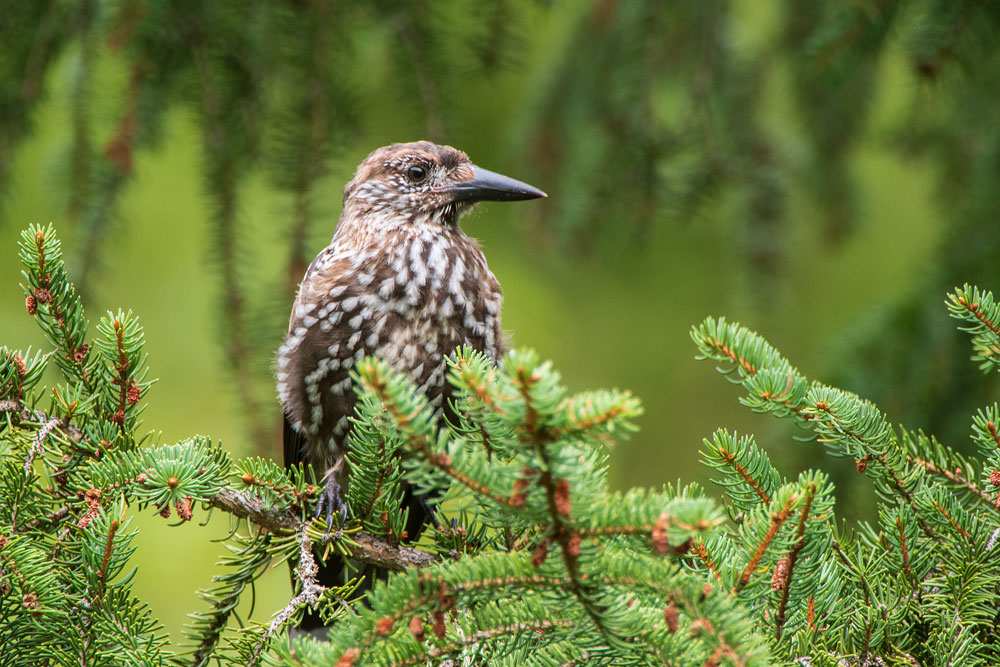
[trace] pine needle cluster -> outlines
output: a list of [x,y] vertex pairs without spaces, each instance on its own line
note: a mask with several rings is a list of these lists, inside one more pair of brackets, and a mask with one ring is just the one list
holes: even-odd
[[[447,361],[455,419],[442,418],[407,378],[376,357],[359,361],[353,375],[359,400],[349,444],[349,519],[333,529],[312,518],[318,491],[311,469],[286,470],[265,458],[235,459],[202,435],[169,445],[151,444],[138,432],[149,384],[140,323],[132,312],[108,312],[92,332],[64,265],[53,227],[31,226],[20,239],[26,309],[46,337],[44,350],[0,352],[0,665],[483,665],[986,665],[1000,662],[996,623],[1000,564],[994,552],[1000,533],[1000,407],[991,405],[974,416],[973,435],[981,456],[966,459],[931,437],[891,425],[878,408],[854,394],[809,380],[759,335],[714,317],[691,330],[698,352],[744,388],[747,407],[795,421],[833,456],[851,457],[879,494],[877,520],[849,526],[836,520],[833,484],[821,470],[786,478],[752,437],[718,430],[704,441],[703,458],[723,492],[720,501],[695,484],[612,492],[606,481],[608,447],[633,431],[642,405],[624,390],[568,393],[554,367],[529,350],[515,350],[498,364],[472,349],[458,349]],[[202,593],[206,607],[193,613],[183,642],[170,644],[160,624],[130,589],[137,531],[129,526],[135,512],[155,512],[187,530],[196,512],[221,511],[233,518],[223,570]],[[948,296],[948,308],[973,337],[974,359],[992,373],[1000,346],[1000,308],[989,293],[967,286]],[[288,560],[296,571],[288,605],[258,620],[238,618],[235,607],[263,571]],[[360,600],[351,599],[357,578],[338,588],[325,588],[316,581],[317,564],[335,553],[395,571]],[[439,522],[418,537],[407,535],[401,506],[405,485],[436,498]],[[289,632],[306,607],[318,608],[331,623],[327,642]],[[62,384],[40,386],[50,364],[62,375]]]

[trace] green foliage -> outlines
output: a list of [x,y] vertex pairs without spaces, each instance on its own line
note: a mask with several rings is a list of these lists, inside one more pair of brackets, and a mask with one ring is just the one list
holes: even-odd
[[[833,485],[822,471],[808,470],[789,480],[752,438],[718,430],[704,441],[703,457],[725,494],[720,504],[696,485],[613,491],[606,486],[607,447],[633,430],[643,407],[626,391],[592,391],[570,396],[553,366],[529,350],[515,350],[498,364],[472,349],[461,348],[447,360],[454,420],[444,419],[406,377],[378,358],[361,359],[352,370],[359,400],[349,443],[349,521],[330,534],[313,513],[318,490],[312,469],[291,469],[257,457],[236,461],[207,437],[195,436],[175,444],[141,446],[139,404],[149,388],[139,320],[130,312],[108,313],[91,336],[51,228],[30,227],[21,239],[27,309],[48,341],[49,352],[0,351],[0,607],[0,664],[260,665],[282,660],[304,665],[493,664],[702,665],[997,664],[996,602],[1000,593],[1000,562],[993,553],[1000,533],[1000,442],[997,404],[981,409],[972,422],[980,457],[967,459],[927,435],[893,427],[875,406],[852,393],[810,381],[761,337],[736,324],[710,318],[691,331],[700,355],[744,387],[747,407],[794,421],[834,456],[851,456],[879,494],[877,519],[852,526],[837,524]],[[187,525],[198,508],[227,512],[233,520],[222,571],[201,594],[208,607],[192,614],[184,642],[170,646],[162,628],[130,590],[137,531],[130,528],[133,512],[152,510]],[[988,372],[999,312],[991,294],[967,286],[948,297],[952,312],[970,326],[976,358]],[[265,622],[238,617],[237,606],[265,569],[286,560],[294,566],[294,596]],[[316,562],[333,554],[382,565],[396,572],[353,600],[359,579],[328,589],[316,583]],[[403,482],[437,496],[440,525],[427,527],[417,542],[403,532]],[[328,642],[296,635],[289,630],[307,605],[331,621]],[[54,357],[66,383],[46,390],[39,385],[47,362]]]
[[[615,493],[606,488],[606,449],[615,437],[632,432],[641,404],[626,391],[601,391],[569,396],[552,366],[530,351],[515,351],[499,366],[473,349],[460,349],[448,362],[456,420],[443,421],[408,379],[377,358],[363,359],[354,368],[360,402],[350,441],[349,523],[330,535],[312,515],[317,491],[312,470],[289,470],[257,457],[235,462],[207,437],[196,436],[175,444],[141,446],[139,404],[148,389],[142,331],[132,312],[111,313],[99,323],[92,343],[82,307],[61,263],[61,250],[51,228],[31,227],[22,238],[28,311],[40,325],[53,351],[22,354],[4,349],[0,403],[3,413],[0,500],[0,600],[10,619],[2,631],[4,664],[251,664],[284,655],[313,656],[314,664],[345,659],[364,665],[446,657],[502,663],[530,650],[532,665],[588,655],[599,664],[646,662],[651,658],[699,665],[712,657],[764,665],[768,650],[732,593],[684,567],[682,556],[695,541],[711,540],[725,522],[721,508],[696,487]],[[132,512],[150,509],[186,525],[199,507],[229,512],[234,520],[222,571],[202,594],[209,607],[193,614],[185,642],[169,648],[161,628],[129,591],[136,531],[129,528]],[[332,553],[370,559],[375,550],[401,573],[375,586],[365,601],[345,604],[358,580],[334,590],[316,586],[314,563]],[[296,567],[296,596],[265,625],[237,617],[236,607],[265,568],[287,560]],[[405,519],[400,509],[403,480],[421,491],[440,495],[440,526],[426,530],[416,549],[402,544]],[[307,604],[334,621],[329,644],[303,638],[277,641]],[[67,384],[55,386],[46,412],[38,408],[46,392],[39,384],[46,361],[55,355]]]
[[[759,620],[774,628],[774,650],[787,659],[807,654],[823,665],[851,655],[860,664],[996,664],[994,619],[1000,572],[992,553],[1000,527],[1000,509],[987,489],[999,486],[995,406],[981,410],[974,420],[973,434],[985,461],[970,461],[926,435],[892,428],[876,406],[851,393],[806,380],[762,338],[740,326],[711,318],[691,331],[701,356],[719,362],[723,373],[735,373],[748,394],[740,400],[753,409],[790,419],[810,431],[831,455],[854,457],[859,471],[871,478],[880,497],[878,525],[862,522],[851,532],[842,532],[833,521],[831,488],[821,475],[805,482],[798,493],[815,497],[801,513],[794,538],[783,537],[796,505],[774,491],[779,475],[749,438],[738,439],[721,431],[707,444],[706,463],[721,471],[735,520],[739,522],[743,549],[772,542],[784,559],[773,563],[772,589],[780,592],[780,602]],[[983,361],[997,313],[991,295],[968,286],[948,297],[953,315],[971,324],[976,360]],[[707,544],[707,553],[722,552],[716,562],[740,553],[741,545]],[[748,602],[767,599],[768,590],[759,583]],[[723,581],[733,582],[731,569],[719,568]],[[756,552],[766,564],[769,550]],[[764,510],[754,515],[754,504]],[[743,590],[754,590],[752,580]]]
[[984,372],[1000,369],[1000,328],[996,325],[1000,320],[1000,306],[995,302],[991,292],[983,292],[977,287],[967,285],[948,295],[946,303],[952,316],[965,324],[960,329],[971,334],[974,353],[972,360],[980,362],[980,369]]

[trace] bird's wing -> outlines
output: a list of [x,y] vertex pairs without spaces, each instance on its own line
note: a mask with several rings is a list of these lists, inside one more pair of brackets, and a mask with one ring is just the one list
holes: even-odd
[[292,468],[305,461],[304,457],[304,453],[307,442],[306,437],[294,429],[287,415],[283,413],[283,448],[284,464],[286,468]]
[[325,262],[329,256],[335,253],[335,248],[331,245],[317,254],[307,268],[300,283],[296,296],[291,309],[288,332],[290,333],[294,326],[297,312],[303,293],[301,286],[309,281],[310,276],[317,268],[319,264]]
[[[307,443],[306,437],[294,429],[286,413],[283,410],[283,460],[286,468],[291,468],[304,461],[304,449]],[[295,325],[296,315],[302,296],[301,285],[307,282],[311,274],[322,260],[332,251],[329,247],[319,253],[312,261],[304,274],[290,314],[289,329],[289,334]]]

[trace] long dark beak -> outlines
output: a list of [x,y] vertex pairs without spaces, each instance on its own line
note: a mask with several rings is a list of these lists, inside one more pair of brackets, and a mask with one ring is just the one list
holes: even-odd
[[528,184],[476,166],[472,166],[473,178],[455,183],[442,189],[451,194],[454,202],[489,201],[513,201],[547,197],[546,193]]

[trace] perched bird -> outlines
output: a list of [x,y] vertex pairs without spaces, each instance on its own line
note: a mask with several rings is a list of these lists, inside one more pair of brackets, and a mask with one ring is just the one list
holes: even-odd
[[[376,354],[410,377],[437,407],[446,407],[446,357],[461,345],[469,345],[496,359],[505,351],[501,322],[502,291],[478,243],[459,228],[458,219],[480,201],[523,200],[547,196],[530,185],[474,166],[463,151],[422,141],[382,147],[363,160],[344,192],[344,206],[332,241],[311,263],[301,283],[292,311],[287,336],[277,355],[277,386],[285,417],[285,464],[291,466],[303,462],[310,464],[326,481],[318,509],[330,522],[336,512],[345,520],[348,513],[341,496],[341,485],[350,481],[343,462],[355,398],[349,373],[356,360]],[[415,536],[428,513],[417,499],[411,498],[409,535]]]

